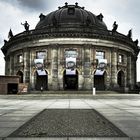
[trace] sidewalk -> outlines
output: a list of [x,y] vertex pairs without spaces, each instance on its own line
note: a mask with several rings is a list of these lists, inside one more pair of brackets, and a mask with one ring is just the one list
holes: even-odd
[[[121,130],[128,135],[131,140],[140,140],[140,95],[138,94],[113,94],[103,95],[105,94],[92,96],[92,95],[58,95],[53,95],[39,94],[41,95],[33,94],[29,94],[25,95],[0,95],[0,140],[14,140],[15,139],[9,138],[6,137],[19,127],[29,120],[34,116],[44,109],[95,109],[110,121],[114,124]],[[102,138],[89,138],[89,140],[95,139],[98,140],[102,139]],[[69,138],[69,140],[78,140],[78,138]],[[57,140],[61,139],[65,140],[68,138],[56,138]],[[103,139],[104,140],[109,140],[112,138],[103,138]],[[112,140],[122,140],[124,139],[118,138]],[[44,140],[47,138],[38,138]],[[23,139],[21,138],[16,138],[21,140]],[[30,138],[28,138],[28,140],[33,140]],[[48,140],[51,140],[51,138],[48,138]],[[84,140],[88,138],[86,138],[81,139]]]

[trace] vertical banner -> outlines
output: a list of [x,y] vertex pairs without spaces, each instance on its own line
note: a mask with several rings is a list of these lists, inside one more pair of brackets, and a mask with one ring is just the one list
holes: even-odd
[[42,70],[44,66],[43,61],[43,59],[36,59],[34,60],[35,66],[38,70]]
[[76,58],[70,57],[66,57],[66,75],[75,75],[76,73],[76,68],[75,70],[76,66]]
[[37,74],[40,76],[47,75],[45,70],[44,69],[44,65],[43,61],[45,60],[42,59],[36,59],[34,60],[35,66],[37,69]]
[[96,71],[94,75],[104,75],[104,72],[107,65],[107,59],[99,59],[98,61],[98,65]]

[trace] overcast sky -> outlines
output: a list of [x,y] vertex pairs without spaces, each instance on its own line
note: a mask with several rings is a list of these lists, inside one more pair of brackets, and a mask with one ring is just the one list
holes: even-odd
[[[101,12],[104,16],[104,21],[110,31],[112,28],[113,21],[117,21],[118,27],[118,32],[125,34],[127,34],[128,30],[132,28],[133,33],[132,31],[133,40],[139,39],[139,43],[140,41],[140,0],[66,0],[14,0],[0,0],[0,49],[3,45],[3,41],[4,39],[8,39],[8,33],[11,27],[14,35],[24,31],[24,27],[21,25],[21,21],[23,23],[27,20],[30,25],[30,29],[34,29],[39,20],[39,17],[40,13],[47,15],[48,13],[58,9],[59,6],[64,6],[64,3],[67,2],[70,4],[75,4],[75,2],[78,2],[81,7],[85,6],[85,9],[92,12],[96,15],[100,14]],[[4,69],[5,65],[4,61],[4,57],[1,51],[0,52],[0,75],[4,75]],[[140,55],[138,56],[137,65],[137,81],[140,81]]]

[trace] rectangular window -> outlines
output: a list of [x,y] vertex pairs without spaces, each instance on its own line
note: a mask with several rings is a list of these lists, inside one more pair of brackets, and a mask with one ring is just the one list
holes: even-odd
[[119,59],[118,57],[119,61],[118,59],[119,63],[123,63],[123,55],[119,54]]
[[105,59],[105,52],[101,51],[96,51],[96,57],[95,58],[99,60],[101,59]]
[[65,58],[72,57],[73,58],[77,58],[78,56],[78,54],[76,49],[72,49],[74,50],[65,50]]
[[18,63],[22,63],[23,62],[23,58],[22,54],[21,54],[17,56]]
[[40,51],[36,52],[36,58],[39,59],[46,59],[47,58],[47,54],[46,51]]

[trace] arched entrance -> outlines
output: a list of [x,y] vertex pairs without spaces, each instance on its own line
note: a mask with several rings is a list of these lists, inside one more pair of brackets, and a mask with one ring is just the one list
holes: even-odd
[[94,74],[94,86],[96,89],[97,90],[105,90],[105,85],[106,75],[107,75],[105,71],[103,70],[104,71],[98,70],[96,70]]
[[19,78],[19,83],[23,83],[23,72],[19,71],[18,71],[16,75],[17,75],[21,78]]
[[76,69],[76,74],[71,74],[73,75],[67,74],[66,73],[66,69],[63,74],[63,86],[64,90],[78,90],[78,72]]
[[118,72],[117,78],[117,82],[119,86],[120,87],[124,87],[124,81],[125,83],[124,79],[125,75],[124,77],[124,72],[122,70]]
[[36,87],[35,85],[36,90],[41,90],[41,87],[43,87],[43,90],[47,90],[48,88],[48,75],[47,71],[43,70],[37,70],[36,73]]

